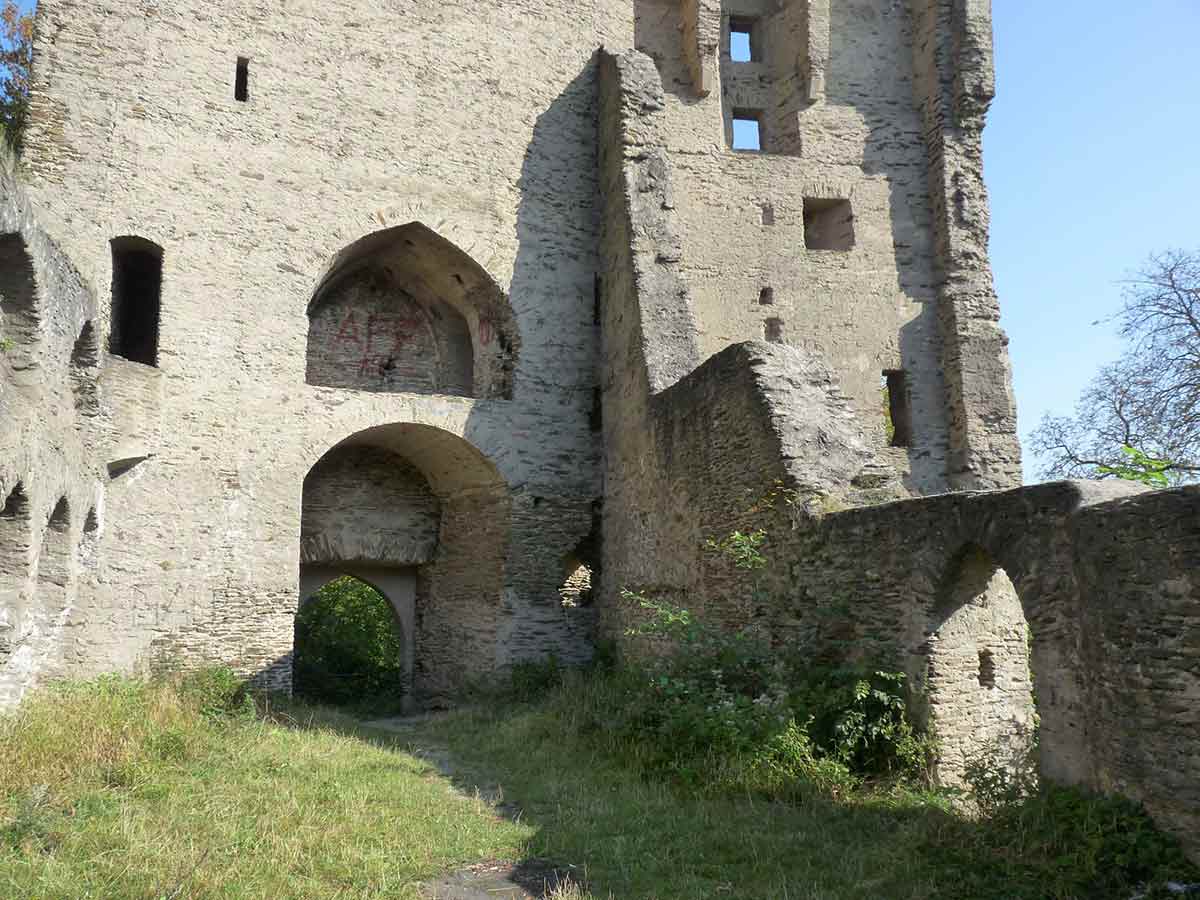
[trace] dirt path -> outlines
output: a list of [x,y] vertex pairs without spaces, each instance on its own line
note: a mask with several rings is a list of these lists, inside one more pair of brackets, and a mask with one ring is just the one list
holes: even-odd
[[[517,862],[494,860],[479,863],[441,877],[422,886],[430,900],[546,900],[555,896],[559,889],[578,882],[568,870],[561,869],[549,860],[531,858]],[[503,792],[498,784],[475,784],[467,788],[461,772],[454,767],[450,752],[445,747],[429,746],[413,746],[409,752],[429,763],[454,783],[459,791],[472,796],[477,795],[493,808],[497,816],[509,819],[518,819],[521,812],[519,806],[503,801]],[[398,734],[415,734],[418,728],[437,714],[424,714],[363,721],[364,728]]]

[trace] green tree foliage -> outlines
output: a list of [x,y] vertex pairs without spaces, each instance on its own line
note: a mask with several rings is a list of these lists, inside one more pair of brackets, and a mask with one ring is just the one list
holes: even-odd
[[28,116],[33,60],[33,14],[23,11],[15,0],[0,0],[0,131],[7,143],[19,151]]
[[372,587],[352,577],[342,577],[327,585],[305,604],[296,619],[294,674],[296,693],[315,701],[339,705],[370,703],[377,706],[400,698],[404,692],[403,644],[395,614],[388,600]]

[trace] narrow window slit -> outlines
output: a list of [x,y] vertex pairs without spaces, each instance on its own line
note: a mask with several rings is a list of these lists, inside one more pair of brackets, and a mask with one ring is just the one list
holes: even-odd
[[764,320],[764,339],[768,342],[782,345],[785,341],[784,336],[784,323],[781,318],[773,317]]
[[984,649],[979,652],[979,665],[978,682],[981,687],[992,688],[996,686],[996,665],[994,655],[990,650]]
[[912,434],[911,411],[908,396],[907,374],[902,370],[888,370],[883,372],[882,385],[888,442],[891,447],[911,447]]
[[245,57],[239,57],[237,61],[235,83],[235,100],[239,102],[248,102],[249,98],[249,59]]

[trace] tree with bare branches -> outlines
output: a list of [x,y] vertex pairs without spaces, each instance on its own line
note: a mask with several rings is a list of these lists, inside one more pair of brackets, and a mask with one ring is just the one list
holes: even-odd
[[1174,250],[1153,256],[1125,286],[1123,307],[1114,318],[1128,347],[1119,361],[1102,368],[1080,397],[1073,416],[1045,416],[1032,435],[1031,448],[1046,460],[1041,474],[1046,477],[1124,477],[1161,485],[1200,481],[1200,251],[1190,253]]
[[19,149],[28,113],[33,61],[33,14],[23,11],[17,0],[0,0],[0,130],[4,139],[13,147]]

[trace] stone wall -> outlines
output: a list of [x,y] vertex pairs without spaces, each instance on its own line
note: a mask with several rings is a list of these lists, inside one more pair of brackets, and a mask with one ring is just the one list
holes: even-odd
[[[264,685],[287,689],[301,574],[364,570],[401,581],[415,692],[431,706],[523,659],[586,660],[595,616],[616,636],[632,615],[617,599],[625,586],[677,598],[730,627],[752,626],[778,645],[882,660],[907,671],[928,701],[920,710],[945,737],[941,776],[954,781],[972,755],[994,744],[1023,747],[1037,694],[1042,771],[1049,777],[1127,792],[1185,837],[1196,834],[1197,589],[1197,490],[1121,497],[1119,488],[1064,484],[993,493],[940,492],[1014,487],[1021,472],[1006,346],[989,268],[980,136],[993,91],[988,0],[722,2],[717,0],[414,1],[402,11],[373,2],[159,0],[125,16],[87,0],[40,0],[26,176],[5,156],[0,177],[0,699],[10,703],[41,678],[178,662],[224,660]],[[112,354],[114,246],[154,247],[155,352],[138,362]],[[740,526],[769,530],[767,601],[704,545]],[[733,115],[757,118],[764,153],[731,149]],[[730,21],[751,33],[752,59],[732,59]],[[591,570],[596,607],[582,603],[581,563]],[[248,94],[234,93],[235,74],[248,59]]]
[[81,652],[71,639],[82,615],[80,596],[94,576],[97,545],[107,523],[95,449],[101,438],[96,412],[97,350],[92,322],[96,313],[93,291],[41,227],[34,209],[20,181],[18,165],[5,148],[0,148],[0,705],[15,703],[32,685],[66,671]]
[[[375,3],[157,3],[125,16],[83,0],[43,0],[38,6],[33,119],[27,141],[28,191],[50,233],[98,291],[92,346],[102,437],[96,444],[110,517],[95,534],[94,573],[80,591],[79,634],[88,634],[86,655],[66,668],[80,673],[137,667],[167,656],[224,660],[272,685],[286,686],[301,555],[302,484],[328,449],[376,428],[411,424],[446,436],[431,453],[407,440],[392,448],[434,485],[465,451],[488,462],[495,482],[441,495],[435,569],[420,580],[418,640],[433,690],[523,658],[588,656],[587,629],[561,605],[562,562],[589,532],[601,485],[599,434],[592,427],[597,336],[593,321],[598,239],[594,52],[599,43],[632,44],[633,21],[626,2],[534,4],[417,3],[399,12]],[[148,240],[164,251],[157,367],[109,356],[113,237]],[[324,304],[371,268],[389,285],[332,357],[311,350],[328,347]],[[426,332],[404,332],[412,360],[391,353],[408,298],[422,309]],[[237,58],[249,58],[249,100],[234,97]],[[39,461],[2,483],[48,468]],[[72,511],[82,519],[89,505],[72,497]],[[359,514],[346,498],[344,519]]]

